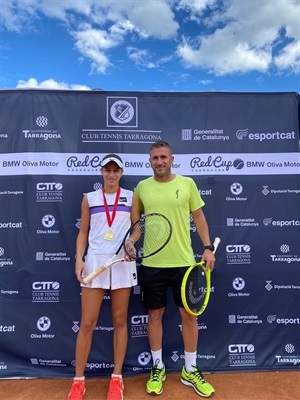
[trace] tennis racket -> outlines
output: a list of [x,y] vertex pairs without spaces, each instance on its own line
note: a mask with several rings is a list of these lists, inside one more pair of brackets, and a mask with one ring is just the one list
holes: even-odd
[[104,264],[102,265],[83,279],[83,283],[86,284],[90,283],[94,278],[106,270],[112,265],[125,260],[124,255],[120,256],[121,249],[123,249],[127,255],[131,260],[135,260],[149,257],[157,253],[164,248],[171,238],[172,232],[172,228],[170,222],[164,215],[157,213],[148,214],[142,215],[140,219],[134,223],[126,233],[123,240],[114,256]]
[[[183,304],[185,309],[190,315],[194,316],[198,316],[204,312],[206,308],[209,301],[211,288],[211,273],[210,269],[206,270],[206,261],[204,260],[189,267],[184,276],[181,287],[181,293]],[[220,242],[220,238],[216,237],[213,244],[214,246],[214,253],[215,253]]]

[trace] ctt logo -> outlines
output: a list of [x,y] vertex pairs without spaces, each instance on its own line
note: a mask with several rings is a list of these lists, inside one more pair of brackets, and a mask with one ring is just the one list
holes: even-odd
[[227,245],[226,248],[226,252],[229,253],[249,253],[251,248],[250,247],[248,244],[241,244],[239,245]]
[[59,182],[38,182],[36,185],[36,201],[39,202],[62,202],[63,188],[63,184]]
[[255,349],[253,344],[232,344],[228,346],[228,350],[230,354],[238,354],[253,353]]
[[228,346],[229,354],[229,362],[230,366],[247,367],[256,365],[256,362],[255,349],[253,344],[232,344]]
[[135,315],[137,316],[132,316],[131,321],[132,325],[140,325],[146,324],[148,323],[148,319],[150,317],[147,315]]
[[131,337],[146,337],[148,336],[147,327],[148,319],[148,315],[133,315],[131,318]]
[[226,260],[228,265],[247,264],[251,264],[251,249],[250,245],[246,244],[229,244],[227,245],[226,246]]
[[37,281],[32,283],[32,302],[38,303],[47,302],[59,302],[60,290],[59,292],[60,287],[60,283],[56,281]]
[[60,288],[60,284],[56,281],[45,281],[43,282],[33,282],[32,287],[33,290],[44,291],[55,290],[55,291],[59,289]]
[[64,188],[63,187],[62,183],[56,182],[40,182],[36,184],[36,189],[39,191],[60,191]]

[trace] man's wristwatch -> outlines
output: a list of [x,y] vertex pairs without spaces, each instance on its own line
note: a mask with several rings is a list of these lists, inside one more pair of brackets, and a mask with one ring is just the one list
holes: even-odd
[[211,245],[207,245],[203,246],[203,250],[207,250],[214,251],[215,250],[214,245],[210,244]]

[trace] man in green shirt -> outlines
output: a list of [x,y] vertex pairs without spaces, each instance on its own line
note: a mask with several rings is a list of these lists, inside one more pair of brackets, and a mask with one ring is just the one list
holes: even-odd
[[184,346],[185,363],[181,375],[181,383],[193,387],[197,394],[207,398],[214,394],[214,388],[206,381],[196,365],[198,337],[198,327],[197,318],[190,315],[185,311],[181,298],[181,283],[185,272],[189,266],[195,262],[190,235],[190,217],[191,213],[199,236],[204,246],[203,258],[207,263],[207,268],[213,269],[215,260],[210,238],[208,225],[202,208],[205,204],[200,195],[193,179],[172,173],[171,168],[174,159],[169,143],[162,141],[157,141],[150,147],[150,162],[154,175],[138,183],[135,193],[135,201],[133,201],[133,219],[138,220],[141,213],[161,213],[168,218],[172,226],[172,236],[166,247],[158,253],[143,260],[140,272],[140,277],[143,305],[149,309],[148,336],[153,362],[150,378],[147,383],[146,388],[147,393],[155,395],[161,394],[163,390],[163,382],[166,378],[164,365],[162,357],[162,348],[163,328],[162,319],[166,305],[168,287],[172,287],[174,302],[178,307],[182,322],[182,334]]

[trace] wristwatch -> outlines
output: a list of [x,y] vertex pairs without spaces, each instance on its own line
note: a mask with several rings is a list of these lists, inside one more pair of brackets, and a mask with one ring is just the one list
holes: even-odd
[[215,250],[214,245],[210,244],[211,245],[207,245],[203,246],[203,250],[209,249],[207,250],[214,251]]

